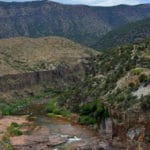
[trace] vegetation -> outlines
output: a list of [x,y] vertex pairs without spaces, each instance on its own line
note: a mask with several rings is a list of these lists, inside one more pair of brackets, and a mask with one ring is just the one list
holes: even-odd
[[[150,40],[147,40],[140,43],[133,45],[128,45],[117,48],[111,49],[113,50],[108,50],[101,54],[95,57],[92,57],[89,61],[86,74],[87,74],[86,78],[82,82],[78,83],[68,91],[68,96],[67,94],[63,101],[67,101],[65,104],[71,111],[78,112],[80,111],[80,118],[79,120],[82,124],[85,120],[86,125],[95,122],[91,118],[98,120],[95,115],[98,110],[98,116],[102,117],[104,116],[103,112],[101,115],[101,105],[103,103],[106,108],[109,106],[114,107],[119,110],[122,111],[132,110],[132,106],[133,107],[141,103],[140,99],[132,93],[139,89],[139,87],[144,85],[145,87],[150,84],[149,79],[150,59],[144,55],[150,47]],[[145,100],[139,109],[145,106],[145,110],[149,109],[148,100]],[[92,109],[93,104],[95,99],[97,99],[97,108],[94,108],[94,112]]]
[[17,123],[13,122],[12,122],[10,126],[7,128],[7,133],[8,131],[9,136],[19,136],[23,134],[22,131],[19,130],[19,126],[20,127]]
[[32,95],[26,99],[18,100],[14,103],[4,103],[0,106],[3,114],[13,114],[18,111],[23,109],[23,107],[28,107],[34,102],[38,102],[42,99],[46,99],[45,105],[42,109],[50,115],[57,115],[68,116],[70,112],[74,112],[80,114],[79,121],[81,124],[92,125],[100,122],[109,116],[107,109],[109,106],[114,107],[120,111],[120,112],[130,110],[136,106],[141,107],[138,109],[147,111],[149,108],[148,98],[145,96],[141,99],[137,96],[132,93],[136,92],[141,85],[147,87],[150,83],[149,71],[150,67],[150,59],[147,57],[145,57],[145,54],[150,47],[150,40],[147,40],[133,45],[128,45],[117,48],[115,48],[110,51],[109,50],[92,57],[88,59],[88,63],[86,63],[86,72],[85,77],[82,81],[75,84],[62,91],[62,90],[51,89],[47,89],[37,95]]
[[8,128],[7,127],[7,132],[3,135],[2,140],[1,139],[0,144],[4,150],[13,150],[13,149],[10,143],[10,136],[19,136],[23,134],[22,131],[19,130],[20,124],[19,126],[16,122],[12,122]]
[[[0,16],[0,25],[1,29],[0,38],[16,37],[27,36],[35,38],[39,37],[54,36],[58,36],[68,38],[72,40],[76,41],[84,45],[90,46],[94,44],[105,34],[112,29],[130,22],[134,22],[138,19],[140,20],[144,18],[150,16],[149,9],[149,5],[133,6],[123,6],[123,5],[115,7],[98,7],[74,6],[59,4],[49,1],[38,1],[19,3],[14,2],[12,3],[0,2],[0,8],[2,12]],[[10,15],[9,13],[13,8],[14,13]],[[19,18],[16,14],[20,14]],[[46,8],[43,12],[43,8]],[[35,15],[32,14],[39,14]]]
[[46,112],[50,115],[54,114],[55,115],[61,115],[67,117],[65,116],[69,116],[70,112],[69,114],[69,111],[66,110],[66,108],[58,106],[58,104],[57,99],[53,99],[49,100],[49,101],[46,107]]
[[0,101],[0,109],[3,115],[8,115],[17,114],[18,112],[22,112],[23,114],[23,110],[29,107],[32,103],[36,103],[40,102],[41,99],[45,99],[47,100],[46,104],[49,101],[51,101],[51,99],[56,98],[64,92],[61,90],[53,89],[49,88],[47,89],[46,89],[42,91],[35,95],[31,95],[26,97],[27,98],[18,99],[14,101],[13,101],[10,103],[8,103],[4,101]]
[[149,111],[150,109],[150,95],[143,97],[142,95],[141,100],[141,106],[143,111]]
[[142,73],[139,77],[139,81],[142,83],[149,83],[150,81],[150,76],[143,74]]
[[131,73],[135,74],[133,75],[138,75],[142,73],[143,69],[141,68],[135,68],[131,70]]
[[141,41],[147,38],[150,38],[150,27],[149,29],[150,23],[150,18],[145,18],[145,19],[132,23],[127,24],[120,27],[109,32],[101,38],[100,39],[96,44],[92,46],[94,48],[100,50],[104,50],[109,48],[113,48],[114,47],[123,45],[132,43]]
[[13,150],[12,146],[11,146],[9,137],[7,133],[5,135],[4,133],[4,137],[3,135],[1,142],[0,140],[0,144],[4,150]]
[[[67,67],[70,66],[77,64],[79,60],[85,57],[89,57],[91,55],[95,55],[97,52],[92,49],[82,46],[81,45],[67,39],[58,37],[49,37],[33,39],[33,38],[22,37],[22,38],[1,39],[0,42],[0,60],[1,58],[0,67],[1,75],[29,72],[34,71],[42,71],[49,70],[53,69],[61,64],[61,65],[66,64]],[[12,81],[9,81],[10,85]]]
[[95,100],[91,103],[87,104],[83,104],[80,108],[80,113],[79,122],[82,124],[90,125],[91,124],[99,123],[104,119],[108,117],[108,113],[106,109],[105,109],[103,104],[102,104],[100,100]]

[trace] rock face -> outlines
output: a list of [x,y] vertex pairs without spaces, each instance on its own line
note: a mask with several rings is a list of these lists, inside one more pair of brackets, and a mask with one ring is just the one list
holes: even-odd
[[84,70],[82,64],[81,65],[77,65],[71,68],[70,67],[62,66],[58,66],[56,69],[48,71],[35,72],[19,74],[9,75],[5,75],[1,77],[0,78],[0,92],[4,92],[12,90],[19,90],[21,89],[30,87],[34,85],[40,84],[44,85],[49,85],[53,87],[60,87],[60,88],[72,83],[74,83],[80,80],[81,80],[82,74],[84,77]]
[[0,27],[1,29],[0,34],[0,38],[12,37],[17,36],[22,36],[39,37],[52,35],[63,36],[71,39],[86,45],[93,45],[101,36],[117,26],[145,18],[150,16],[149,5],[130,6],[126,6],[122,5],[113,7],[93,7],[78,5],[74,6],[68,5],[64,5],[48,1],[35,1],[31,2],[27,2],[23,3],[14,2],[12,3],[0,2]]
[[[99,131],[100,135],[101,135],[102,139],[106,140],[110,145],[116,146],[124,149],[128,147],[128,148],[132,150],[137,148],[139,144],[145,150],[147,150],[150,140],[150,121],[149,113],[139,112],[129,112],[123,113],[117,112],[117,115],[114,114],[116,114],[116,110],[115,109],[114,113],[110,113],[110,118],[104,120],[104,122],[105,126],[102,125]],[[103,145],[99,145],[104,149],[108,149],[106,147],[106,145],[101,144]]]
[[65,138],[58,136],[54,135],[48,136],[37,136],[33,135],[35,136],[28,136],[14,137],[12,138],[11,143],[13,147],[14,150],[34,150],[32,149],[40,150],[42,149],[47,150],[53,146],[54,146],[65,143],[66,141],[67,143],[67,138]]
[[[149,143],[150,141],[149,136],[150,138],[150,120],[149,113],[139,112],[131,112],[121,113],[117,112],[117,116],[114,114],[116,114],[116,110],[115,113],[110,114],[112,115],[112,138],[117,137],[119,137],[121,141],[125,141],[124,142],[129,144],[130,145],[132,143],[140,143],[138,144],[145,143]],[[118,121],[119,120],[121,121]]]

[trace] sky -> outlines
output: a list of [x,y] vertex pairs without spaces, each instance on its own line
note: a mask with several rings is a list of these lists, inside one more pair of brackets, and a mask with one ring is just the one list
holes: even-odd
[[[67,4],[82,4],[94,6],[112,6],[122,4],[135,5],[137,4],[150,3],[150,0],[51,0],[53,1],[62,3]],[[1,1],[31,1],[29,0],[0,0]]]

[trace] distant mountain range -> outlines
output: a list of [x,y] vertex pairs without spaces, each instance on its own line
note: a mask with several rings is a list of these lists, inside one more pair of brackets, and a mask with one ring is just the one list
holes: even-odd
[[119,46],[126,44],[130,44],[130,43],[142,41],[144,39],[150,38],[150,18],[148,18],[132,23],[130,23],[126,25],[120,27],[114,30],[109,32],[101,38],[100,37],[99,41],[92,47],[98,50],[102,50],[114,47]]
[[59,36],[68,38],[75,41],[88,46],[94,45],[98,42],[101,37],[110,31],[120,26],[128,23],[137,21],[150,16],[150,4],[146,4],[134,6],[121,5],[112,7],[93,7],[81,5],[65,5],[49,1],[35,1],[31,2],[0,2],[0,38],[4,38],[21,36],[34,37],[55,36]]

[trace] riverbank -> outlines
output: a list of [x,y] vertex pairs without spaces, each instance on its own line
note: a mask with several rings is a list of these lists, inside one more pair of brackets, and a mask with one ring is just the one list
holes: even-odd
[[[105,135],[97,130],[92,129],[87,126],[83,125],[60,116],[48,116],[29,116],[25,115],[27,116],[4,116],[0,120],[0,141],[3,141],[3,144],[0,142],[1,149],[4,150],[34,150],[32,149],[39,150],[43,149],[46,150],[50,149],[55,150],[75,150],[80,149],[78,150],[89,149],[96,150],[100,149],[107,150],[111,149],[112,150],[126,150],[127,145],[116,139],[110,140],[106,139]],[[17,125],[17,129],[23,134],[17,135],[9,135],[8,130],[12,124]],[[148,149],[150,145],[146,144],[140,149],[141,150],[148,150]],[[139,150],[136,146],[131,146],[130,145],[129,150]],[[6,134],[9,141],[9,148],[8,145],[2,145],[4,144],[8,144],[6,140]]]
[[7,132],[7,130],[12,123],[12,122],[17,124],[20,126],[19,130],[24,134],[17,136],[12,136],[8,135],[9,140],[10,144],[11,145],[13,150],[24,150],[43,149],[53,148],[54,149],[75,149],[78,147],[82,148],[83,147],[99,147],[98,143],[100,142],[100,138],[96,131],[96,130],[89,129],[88,127],[75,123],[60,117],[50,117],[42,116],[34,117],[34,121],[28,121],[27,118],[29,116],[4,116],[0,121],[0,134],[1,136],[0,140],[2,141]]

